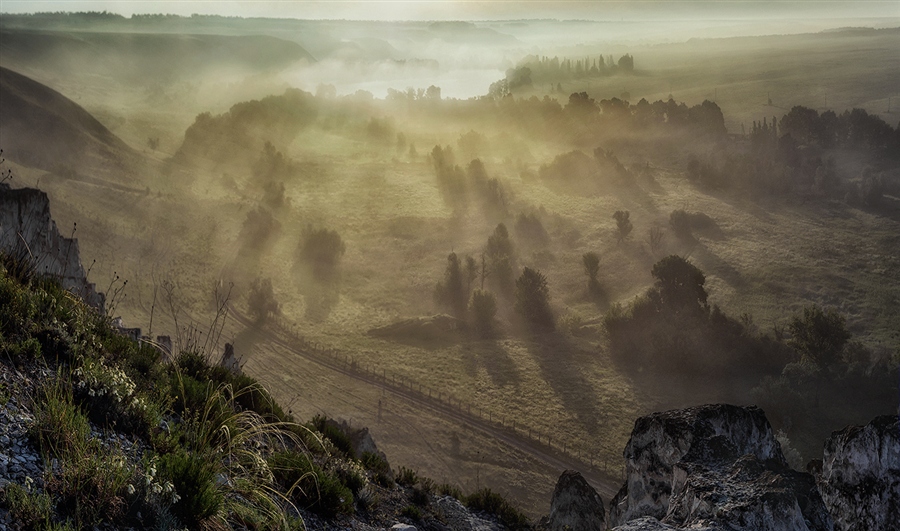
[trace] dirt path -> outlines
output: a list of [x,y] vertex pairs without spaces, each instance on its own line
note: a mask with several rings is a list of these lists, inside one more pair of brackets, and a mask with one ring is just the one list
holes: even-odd
[[[360,366],[346,358],[342,359],[310,348],[303,348],[302,340],[292,337],[281,328],[266,327],[258,331],[261,339],[325,368],[392,394],[417,407],[427,409],[441,417],[467,426],[522,452],[557,470],[568,469],[578,470],[598,491],[604,499],[612,499],[621,485],[621,481],[605,473],[598,467],[549,444],[529,437],[521,430],[472,413],[460,403],[446,402],[416,389],[415,385],[407,382],[391,380],[382,375]],[[250,319],[231,306],[228,313],[239,323],[247,327],[256,326]]]

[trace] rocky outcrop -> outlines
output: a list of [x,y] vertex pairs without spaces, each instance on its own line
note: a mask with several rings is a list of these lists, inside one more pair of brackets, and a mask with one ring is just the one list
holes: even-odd
[[87,281],[86,274],[81,262],[77,239],[63,237],[51,217],[48,195],[40,190],[27,188],[11,189],[8,185],[0,183],[0,249],[21,260],[27,260],[33,265],[35,273],[48,275],[59,279],[63,287],[82,297],[87,303],[102,311],[104,303],[104,295],[96,291],[95,285]]
[[576,471],[566,470],[561,475],[556,485],[551,502],[548,527],[549,531],[578,530],[591,531],[595,530],[601,531],[606,529],[606,517],[603,502],[596,490],[590,486],[581,474]]
[[435,501],[436,511],[449,528],[455,531],[499,531],[505,528],[495,522],[483,519],[473,514],[458,500],[450,496],[444,496],[439,498]]
[[900,521],[900,416],[880,416],[865,426],[849,427],[835,433],[826,441],[819,485],[824,501],[835,522],[835,530],[859,530],[884,531],[897,529]]
[[[630,521],[620,526],[615,527],[613,531],[674,531],[676,528],[661,522],[655,518],[651,517],[642,517],[631,521]],[[697,528],[696,531],[705,531],[709,528]]]
[[723,405],[709,405],[654,414],[638,419],[625,450],[627,480],[611,504],[609,520],[612,526],[621,526],[641,517],[651,517],[675,528],[723,527],[736,530],[831,530],[832,524],[811,475],[791,470],[787,465],[767,419],[760,408]]

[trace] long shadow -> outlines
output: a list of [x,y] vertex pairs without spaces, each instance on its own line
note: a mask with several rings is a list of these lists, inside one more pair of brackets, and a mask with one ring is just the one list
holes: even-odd
[[519,373],[503,342],[490,340],[468,342],[463,347],[463,360],[466,365],[466,370],[469,375],[474,376],[479,368],[483,366],[491,380],[492,384],[497,387],[514,386],[518,387],[521,381]]
[[712,252],[703,243],[698,243],[692,250],[691,255],[700,262],[701,269],[707,273],[712,273],[721,278],[730,286],[736,288],[743,287],[746,283],[738,270]]
[[558,332],[535,338],[528,344],[528,350],[540,367],[542,376],[561,400],[566,410],[574,414],[577,420],[588,433],[594,435],[599,433],[606,421],[606,416],[599,407],[600,401],[592,384],[580,369],[577,348],[566,337]]
[[252,325],[244,329],[235,336],[233,344],[235,355],[242,365],[253,355],[253,352],[263,335],[261,330],[257,325]]

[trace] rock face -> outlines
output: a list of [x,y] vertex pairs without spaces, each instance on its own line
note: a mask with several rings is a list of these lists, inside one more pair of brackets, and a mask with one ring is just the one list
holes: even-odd
[[591,531],[595,530],[602,531],[606,529],[606,521],[603,501],[594,488],[593,489],[579,472],[567,470],[560,475],[552,497],[549,519],[549,531],[578,530]]
[[609,520],[612,526],[620,526],[639,518],[649,516],[676,528],[723,527],[736,530],[832,530],[832,524],[811,475],[791,470],[787,465],[769,423],[759,408],[724,405],[710,405],[653,414],[638,419],[624,453],[627,463],[627,481],[611,503]]
[[864,427],[849,427],[835,433],[826,441],[819,487],[826,506],[834,519],[836,530],[859,530],[884,531],[897,529],[900,524],[900,416],[882,416],[875,419]]
[[51,217],[48,196],[40,190],[27,188],[19,189],[11,189],[8,185],[0,183],[0,249],[20,258],[31,260],[37,273],[50,275],[59,279],[64,287],[82,297],[86,302],[102,311],[104,303],[104,295],[96,291],[95,285],[88,282],[80,257],[77,239],[67,238],[61,235]]

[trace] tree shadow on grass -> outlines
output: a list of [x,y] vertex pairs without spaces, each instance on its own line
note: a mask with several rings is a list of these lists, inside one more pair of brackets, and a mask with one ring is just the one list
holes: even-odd
[[706,246],[701,243],[699,243],[692,248],[691,256],[697,260],[702,270],[709,274],[713,274],[721,278],[730,286],[734,288],[739,288],[745,285],[746,281],[741,275],[739,271],[726,261],[715,254]]
[[254,350],[262,338],[262,331],[258,325],[252,325],[239,332],[233,341],[234,352],[236,357],[242,366],[252,355]]
[[494,387],[519,386],[521,379],[517,367],[510,356],[506,347],[502,341],[484,340],[482,341],[471,341],[462,346],[462,358],[466,366],[466,372],[473,376],[477,373],[478,369],[484,367]]
[[606,415],[601,411],[599,395],[580,367],[585,361],[585,357],[571,341],[561,333],[557,332],[533,337],[528,346],[528,350],[540,367],[541,375],[561,401],[565,409],[574,415],[585,431],[593,435],[598,434],[606,420]]

